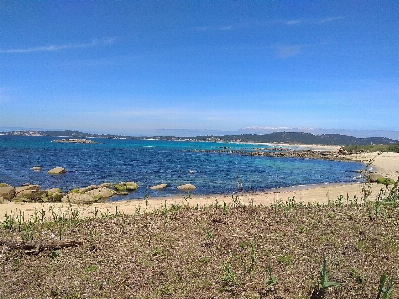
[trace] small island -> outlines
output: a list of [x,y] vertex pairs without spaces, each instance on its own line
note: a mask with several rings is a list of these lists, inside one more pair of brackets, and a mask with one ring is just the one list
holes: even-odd
[[72,138],[68,139],[62,139],[52,140],[52,142],[65,143],[71,143],[88,144],[95,144],[96,142],[92,140],[86,139],[77,139]]

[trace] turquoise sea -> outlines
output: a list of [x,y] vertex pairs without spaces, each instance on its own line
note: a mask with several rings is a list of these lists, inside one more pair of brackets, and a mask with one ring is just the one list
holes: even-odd
[[[143,198],[150,186],[166,182],[169,186],[163,191],[148,191],[150,197],[180,194],[176,187],[181,184],[192,183],[197,187],[194,194],[231,194],[237,191],[260,191],[276,188],[302,185],[361,181],[355,170],[364,169],[361,163],[288,158],[256,157],[225,153],[193,151],[197,150],[206,150],[217,151],[221,149],[242,150],[252,150],[256,148],[268,149],[267,145],[255,145],[208,142],[110,139],[93,139],[97,144],[76,144],[51,142],[54,138],[48,137],[7,136],[3,134],[0,138],[0,181],[17,187],[27,182],[40,185],[44,188],[59,187],[64,191],[79,187],[106,182],[135,181],[140,185],[139,189],[125,198]],[[47,174],[48,169],[61,165],[68,171],[64,174],[53,176]],[[42,172],[35,172],[29,169],[34,166],[42,166]]]

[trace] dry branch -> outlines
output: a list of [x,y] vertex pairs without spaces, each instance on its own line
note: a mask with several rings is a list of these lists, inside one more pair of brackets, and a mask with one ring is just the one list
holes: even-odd
[[30,254],[36,254],[44,250],[56,250],[69,247],[74,247],[82,245],[84,243],[81,241],[72,240],[60,241],[38,241],[32,242],[5,240],[0,240],[0,246],[3,246],[3,250],[18,250],[20,249],[25,250],[25,253]]

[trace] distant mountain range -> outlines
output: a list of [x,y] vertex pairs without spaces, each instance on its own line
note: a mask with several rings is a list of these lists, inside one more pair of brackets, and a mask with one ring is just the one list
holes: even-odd
[[[399,140],[383,137],[367,137],[361,138],[347,135],[337,134],[324,134],[316,135],[311,133],[301,132],[273,132],[268,134],[247,134],[215,135],[201,135],[193,137],[165,136],[152,136],[152,138],[163,140],[180,140],[234,142],[276,143],[301,144],[335,145],[365,145],[382,144],[386,145],[393,144],[398,144]],[[78,131],[67,130],[59,131],[39,131],[24,130],[18,131],[2,132],[3,135],[24,136],[45,136],[69,138],[117,138],[140,139],[145,139],[149,137],[141,137],[127,136],[108,134],[100,134],[86,133]]]
[[[337,145],[343,146],[344,145],[361,145],[384,144],[395,144],[399,143],[399,140],[396,140],[384,137],[372,137],[360,138],[346,135],[334,134],[327,134],[315,135],[310,133],[300,132],[274,132],[269,134],[246,134],[232,135],[216,136],[212,137],[228,142],[235,141],[247,142],[266,143],[277,143],[300,144]],[[201,137],[197,137],[199,140]]]
[[[278,127],[259,127],[254,126],[250,127],[246,127],[242,128],[237,131],[238,134],[260,134],[260,135],[273,133],[274,132],[299,132],[310,133],[315,135],[330,134],[337,134],[358,137],[358,138],[375,137],[384,137],[396,140],[399,140],[399,130],[365,130],[343,129],[333,129],[311,128],[300,128]],[[220,135],[225,135],[224,133]]]

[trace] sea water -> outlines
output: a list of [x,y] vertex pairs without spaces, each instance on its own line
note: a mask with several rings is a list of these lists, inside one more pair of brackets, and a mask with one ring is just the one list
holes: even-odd
[[[287,158],[248,156],[218,151],[222,149],[251,151],[257,148],[267,149],[268,145],[257,145],[233,143],[117,139],[92,139],[96,144],[55,143],[51,137],[9,136],[0,136],[0,181],[15,186],[19,186],[25,183],[38,184],[44,189],[58,187],[65,192],[72,189],[107,182],[113,183],[135,181],[140,188],[123,199],[143,198],[147,193],[150,197],[167,196],[181,194],[177,187],[182,184],[191,183],[197,187],[193,194],[231,194],[237,191],[262,191],[276,188],[303,185],[344,182],[355,182],[361,180],[355,171],[364,168],[362,164],[355,162],[346,162],[293,158]],[[65,167],[67,173],[60,175],[49,175],[46,171],[57,166]],[[169,184],[165,190],[154,191],[148,188],[162,183]],[[41,166],[43,171],[37,172],[30,170],[34,166]]]

